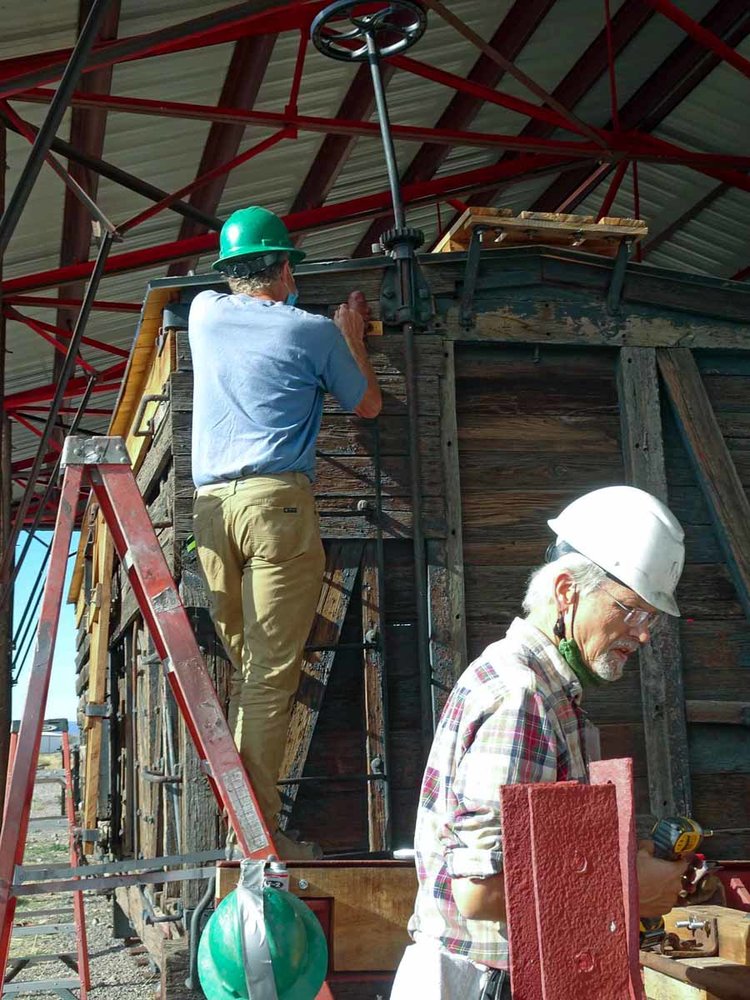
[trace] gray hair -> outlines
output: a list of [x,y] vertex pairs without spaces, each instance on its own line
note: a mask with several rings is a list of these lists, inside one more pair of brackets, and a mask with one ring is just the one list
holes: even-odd
[[607,578],[606,572],[586,557],[576,552],[568,552],[551,562],[543,565],[534,571],[529,579],[522,606],[527,615],[541,607],[555,605],[553,586],[555,578],[563,571],[568,572],[574,580],[583,597],[594,590]]
[[244,277],[234,277],[227,274],[226,278],[232,293],[239,294],[254,295],[265,291],[276,281],[280,278],[287,257],[263,269]]

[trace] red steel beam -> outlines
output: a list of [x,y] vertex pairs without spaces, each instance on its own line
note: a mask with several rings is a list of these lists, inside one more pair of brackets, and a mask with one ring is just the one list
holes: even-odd
[[[38,308],[66,308],[79,309],[82,303],[82,299],[74,299],[54,297],[17,295],[3,297],[3,305],[24,306]],[[131,303],[101,300],[95,300],[92,309],[107,312],[140,313],[142,306],[137,303]]]
[[[509,60],[515,60],[537,28],[557,0],[516,0],[491,38],[489,44]],[[402,175],[402,184],[409,184],[433,178],[451,150],[435,143],[425,142]],[[485,104],[479,97],[458,91],[451,99],[436,124],[436,129],[466,129]],[[483,53],[476,61],[468,75],[468,80],[489,89],[494,89],[504,76],[503,68]],[[385,220],[376,220],[363,235],[354,251],[352,256],[362,256],[370,253],[371,246],[387,226],[391,216],[386,216]],[[555,130],[555,126],[549,126],[549,138]]]
[[282,140],[293,137],[295,133],[291,128],[284,128],[236,156],[227,162],[223,162],[212,168],[206,175],[198,176],[193,181],[167,196],[159,202],[153,205],[127,220],[118,226],[118,232],[124,233],[137,226],[169,207],[184,196],[199,188],[205,183],[219,177],[225,177],[234,169],[261,154]]
[[422,0],[423,4],[433,11],[449,24],[462,36],[532,93],[545,105],[551,108],[568,121],[573,130],[587,136],[592,141],[606,148],[606,144],[588,124],[579,119],[566,107],[521,69],[515,66],[513,60],[507,58],[504,54],[487,42],[467,24],[438,0]]
[[[499,164],[443,176],[433,180],[405,186],[403,190],[404,204],[429,203],[448,195],[464,193],[489,184],[511,181],[520,176],[555,171],[567,166],[569,161],[564,158],[540,154],[523,156],[507,164]],[[109,256],[105,268],[105,274],[122,273],[148,268],[188,257],[215,251],[218,246],[218,233],[208,233],[186,240],[168,243]],[[391,203],[389,190],[288,216],[284,219],[291,233],[301,232],[381,214]],[[59,268],[10,279],[2,283],[3,294],[18,294],[84,278],[92,271],[93,263],[87,262],[63,269]]]
[[[69,103],[74,107],[98,107],[125,113],[260,126],[274,128],[289,126],[305,131],[347,136],[381,138],[378,123],[361,120],[352,120],[295,114],[288,109],[283,112],[263,112],[230,107],[202,105],[182,102],[149,100],[143,98],[75,93]],[[603,151],[589,142],[525,139],[511,135],[391,124],[391,129],[395,139],[405,141],[438,143],[448,146],[483,146],[508,148],[523,152],[547,152],[565,147],[574,155],[576,150],[587,156],[590,149],[596,149],[600,155]],[[36,89],[23,94],[23,101],[46,104],[54,97],[54,90]]]
[[[290,208],[290,213],[305,211],[322,205],[325,201],[350,155],[357,140],[353,135],[335,135],[329,133],[323,141]],[[369,65],[363,63],[358,69],[351,84],[338,109],[336,118],[342,120],[367,120],[374,110],[375,102]],[[387,86],[394,73],[394,67],[385,61],[380,69],[383,86]]]
[[743,281],[750,277],[750,266],[746,266],[732,275],[730,280]]
[[[71,337],[71,332],[51,324],[25,316],[14,309],[6,298],[4,302],[3,312],[9,318],[27,325],[36,330],[38,328],[47,332],[57,339],[62,338],[62,341]],[[80,342],[101,351],[125,358],[129,358],[130,352],[126,350],[90,337],[82,336]],[[62,351],[66,349],[62,344]]]
[[[574,108],[601,78],[608,68],[608,53],[606,26],[596,37],[553,92],[556,99],[568,107]],[[654,16],[654,11],[647,7],[642,0],[626,0],[611,19],[611,50],[614,58],[629,45],[648,21]],[[528,123],[519,134],[524,137],[550,137],[555,131],[554,126],[535,120]],[[492,204],[499,193],[497,188],[491,188],[477,193],[477,204]],[[515,153],[507,153],[501,158],[505,160],[513,157]],[[580,172],[575,176],[580,179]]]
[[[26,317],[12,309],[8,309],[7,312],[8,317],[26,326],[52,346],[54,350],[64,356],[67,354],[67,347],[62,341],[57,338],[64,333],[56,329],[57,336],[49,332],[49,324],[42,323],[29,317]],[[83,359],[79,353],[76,359],[78,367],[79,366],[91,374],[95,374],[95,368]]]
[[[273,34],[254,38],[243,38],[236,42],[219,99],[219,105],[251,110],[254,105],[272,55],[277,36]],[[208,174],[216,165],[230,160],[237,155],[245,132],[246,123],[213,122],[209,131],[197,171],[197,176]],[[223,175],[214,178],[192,193],[189,200],[192,206],[212,215],[217,212],[228,177]],[[206,232],[208,228],[191,219],[183,219],[177,240],[184,240]],[[184,274],[195,268],[198,258],[188,258],[170,265],[169,275]]]
[[[144,34],[94,46],[87,63],[85,72],[128,61],[232,42],[241,38],[299,29],[308,25],[311,17],[326,6],[326,0],[311,0],[305,3],[293,2],[278,6],[275,0],[246,0],[245,3]],[[0,97],[8,97],[35,86],[56,81],[65,70],[71,49],[62,49],[0,61]]]
[[389,61],[395,66],[417,76],[443,85],[451,89],[477,98],[484,102],[492,103],[532,119],[537,119],[554,125],[555,127],[580,134],[584,130],[576,127],[556,111],[541,107],[525,100],[476,84],[455,74],[437,68],[406,56],[392,56]]
[[[719,57],[692,39],[684,39],[650,76],[620,110],[620,121],[623,129],[630,130],[638,129],[642,133],[652,132],[679,104],[720,62]],[[746,0],[720,0],[701,22],[704,27],[723,36],[729,45],[738,45],[750,32],[750,11]],[[555,211],[565,202],[571,211],[597,186],[590,171],[582,170],[555,181],[533,205],[535,211]],[[571,194],[580,188],[580,196],[571,202]]]
[[653,8],[676,24],[699,43],[712,51],[722,60],[730,64],[746,77],[750,78],[750,62],[728,45],[716,34],[702,25],[676,6],[671,0],[644,0]]
[[[46,385],[6,395],[3,400],[3,409],[7,412],[23,409],[27,405],[53,400],[57,387],[57,383],[50,383]],[[122,361],[101,372],[98,380],[92,389],[92,393],[109,392],[116,388],[126,369],[126,362]],[[81,376],[69,381],[65,393],[65,398],[73,398],[85,392],[90,382],[90,378]]]

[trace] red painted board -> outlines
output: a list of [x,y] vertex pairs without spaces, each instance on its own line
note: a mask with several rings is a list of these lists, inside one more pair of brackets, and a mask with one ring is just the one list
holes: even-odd
[[619,827],[615,789],[610,785],[589,786],[557,783],[529,786],[532,861],[540,950],[543,1000],[632,1000],[624,903],[619,863]]

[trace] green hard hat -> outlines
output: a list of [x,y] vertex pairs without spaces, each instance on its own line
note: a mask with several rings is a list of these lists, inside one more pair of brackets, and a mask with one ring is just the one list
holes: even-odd
[[[326,976],[328,961],[326,938],[319,921],[307,905],[293,894],[266,886],[263,890],[263,914],[274,979],[279,1000],[313,1000],[318,994]],[[236,890],[224,898],[210,918],[201,936],[198,951],[198,976],[207,1000],[245,1000],[249,997],[243,961],[243,949]]]
[[299,263],[306,256],[305,252],[294,247],[284,222],[272,212],[259,206],[252,206],[235,211],[223,225],[220,235],[220,257],[211,265],[214,269],[221,270],[223,265],[246,258],[284,252],[292,264]]

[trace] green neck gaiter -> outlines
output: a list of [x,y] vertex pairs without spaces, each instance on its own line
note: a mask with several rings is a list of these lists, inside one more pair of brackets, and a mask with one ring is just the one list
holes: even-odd
[[604,683],[602,679],[591,671],[583,662],[579,648],[575,639],[561,639],[558,646],[559,652],[573,671],[583,688],[600,686]]

